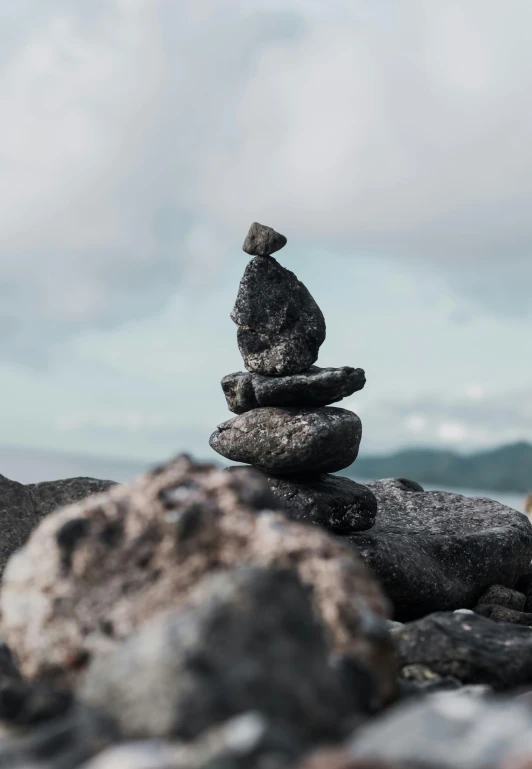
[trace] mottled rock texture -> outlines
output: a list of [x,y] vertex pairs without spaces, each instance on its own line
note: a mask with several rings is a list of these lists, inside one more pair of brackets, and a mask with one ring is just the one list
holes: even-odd
[[526,601],[526,596],[518,591],[509,588],[502,585],[492,585],[482,594],[478,600],[478,605],[495,605],[515,610],[519,612],[523,611]]
[[362,431],[360,419],[351,411],[334,407],[311,409],[264,407],[247,412],[221,424],[211,436],[209,445],[221,455],[231,460],[250,464],[273,474],[311,473],[326,473],[339,471],[352,463],[357,457]]
[[116,719],[123,733],[130,737],[176,737],[188,740],[236,715],[255,710],[275,721],[288,724],[308,742],[339,739],[348,733],[357,714],[366,714],[371,692],[364,691],[369,682],[362,676],[356,685],[331,666],[322,625],[315,618],[310,596],[294,572],[245,567],[204,582],[192,600],[195,607],[168,615],[148,625],[112,653],[96,660],[88,671],[82,695],[89,704],[106,708]]
[[360,760],[375,761],[376,768],[380,761],[413,768],[428,767],[435,769],[518,769],[519,764],[511,762],[512,757],[530,754],[532,746],[532,716],[529,708],[512,700],[490,700],[482,698],[472,698],[460,692],[446,692],[406,702],[390,709],[355,733],[350,745],[350,754]]
[[425,665],[441,676],[452,676],[465,683],[488,684],[498,691],[532,682],[532,634],[527,627],[505,623],[497,623],[478,615],[463,615],[450,612],[439,612],[407,624],[394,632],[393,637],[397,647],[400,666],[419,664]]
[[270,227],[254,222],[251,226],[243,245],[243,251],[253,256],[261,256],[266,257],[282,249],[287,244],[287,238]]
[[270,376],[284,376],[307,371],[317,359],[319,349],[325,338],[325,322],[322,312],[309,292],[291,271],[284,268],[273,258],[256,257],[249,262],[241,282],[231,317],[238,327],[237,337],[238,345],[247,371]]
[[114,482],[85,478],[77,478],[25,485],[8,479],[0,475],[0,523],[2,535],[0,541],[0,575],[11,554],[25,544],[31,532],[42,518],[59,507],[86,498],[92,494],[105,490],[111,486]]
[[[333,475],[317,475],[265,476],[275,497],[291,519],[324,527],[339,534],[345,534],[367,529],[373,526],[377,512],[377,499],[367,487],[350,479]],[[240,472],[241,467],[230,468],[231,472]]]
[[366,380],[364,370],[350,367],[330,368],[321,368],[314,366],[306,372],[289,376],[271,377],[245,372],[238,372],[225,376],[221,383],[229,410],[238,415],[262,406],[281,406],[314,407],[325,406],[339,401],[364,387]]
[[275,502],[266,482],[252,470],[236,476],[182,457],[139,478],[135,483],[112,487],[106,492],[45,517],[23,549],[13,556],[6,571],[0,600],[2,633],[10,647],[16,650],[22,673],[30,679],[39,676],[66,683],[78,681],[94,653],[111,649],[161,612],[186,605],[191,592],[203,577],[243,565],[295,568],[303,583],[313,587],[313,604],[317,618],[325,623],[329,642],[338,653],[351,655],[379,677],[380,690],[386,697],[393,688],[393,652],[384,639],[375,640],[375,615],[386,616],[387,604],[379,588],[352,548],[320,529],[291,522],[282,513],[271,511]]
[[489,586],[496,583],[513,587],[521,574],[527,572],[532,554],[532,525],[525,516],[492,500],[467,497],[452,493],[420,490],[419,486],[403,479],[388,479],[367,484],[377,498],[379,511],[374,525],[369,531],[350,536],[349,540],[356,546],[363,559],[381,581],[387,593],[394,603],[397,618],[415,618],[433,611],[472,607]]
[[475,613],[488,618],[496,622],[504,622],[532,627],[532,613],[523,612],[492,604],[481,604],[475,607]]

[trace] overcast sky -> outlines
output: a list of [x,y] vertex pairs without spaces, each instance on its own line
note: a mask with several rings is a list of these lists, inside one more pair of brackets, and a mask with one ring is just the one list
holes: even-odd
[[229,417],[219,382],[223,375],[242,368],[230,313],[247,259],[240,247],[252,220],[272,226],[289,238],[278,260],[305,282],[326,315],[327,333],[319,364],[364,367],[367,387],[347,402],[364,420],[363,453],[424,444],[469,450],[532,437],[531,293],[532,289],[532,45],[532,3],[524,0],[224,0],[19,0],[0,8],[0,443],[157,460],[185,449],[209,458],[208,438],[215,425]]

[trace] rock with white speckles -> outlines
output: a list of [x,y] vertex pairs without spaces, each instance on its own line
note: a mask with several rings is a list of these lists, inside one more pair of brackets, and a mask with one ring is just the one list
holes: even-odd
[[210,446],[220,454],[231,460],[250,464],[272,474],[315,473],[329,473],[338,471],[350,465],[357,457],[362,431],[360,419],[353,412],[336,407],[316,408],[285,408],[265,407],[252,410],[220,425],[210,438]]

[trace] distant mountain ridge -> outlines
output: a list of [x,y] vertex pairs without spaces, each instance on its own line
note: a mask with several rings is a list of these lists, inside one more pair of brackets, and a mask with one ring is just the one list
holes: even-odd
[[355,479],[365,480],[389,477],[405,477],[421,484],[436,485],[459,488],[471,488],[489,491],[528,493],[532,492],[532,444],[524,441],[489,450],[465,455],[451,451],[427,448],[406,449],[386,456],[361,456],[344,473]]

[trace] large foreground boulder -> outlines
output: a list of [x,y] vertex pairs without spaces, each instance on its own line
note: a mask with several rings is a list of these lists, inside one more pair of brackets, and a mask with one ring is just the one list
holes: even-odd
[[6,478],[0,474],[0,525],[1,529],[0,548],[0,575],[12,553],[24,545],[32,531],[41,519],[57,508],[86,498],[94,493],[105,491],[113,485],[112,481],[99,480],[90,478],[76,478],[26,485]]
[[308,744],[342,737],[349,733],[355,718],[369,713],[372,696],[370,676],[361,669],[357,680],[331,664],[322,625],[316,620],[307,588],[303,587],[295,572],[244,567],[203,582],[191,598],[192,608],[169,614],[149,624],[109,655],[104,655],[89,668],[83,689],[84,698],[94,706],[105,707],[116,719],[123,733],[130,737],[176,737],[188,740],[236,715],[255,710],[274,721],[288,725]]
[[232,474],[182,458],[147,473],[134,483],[110,488],[107,492],[68,507],[45,518],[22,550],[13,556],[6,570],[0,601],[2,633],[10,647],[16,650],[22,673],[29,678],[44,677],[66,683],[78,681],[94,654],[112,648],[162,611],[185,606],[192,591],[204,577],[243,565],[295,569],[303,583],[313,588],[312,604],[317,619],[325,624],[328,642],[337,653],[351,656],[377,676],[381,695],[388,698],[394,687],[394,654],[379,617],[386,616],[387,604],[377,584],[350,546],[318,528],[290,522],[282,513],[273,511],[275,500],[265,480],[255,472]]
[[419,485],[403,479],[388,479],[367,484],[378,500],[378,514],[371,530],[349,537],[366,563],[378,577],[394,604],[397,618],[417,618],[433,611],[473,607],[487,588],[495,583],[513,588],[521,574],[527,573],[532,556],[532,525],[526,516],[491,499],[466,497],[458,494],[438,491],[424,491]]

